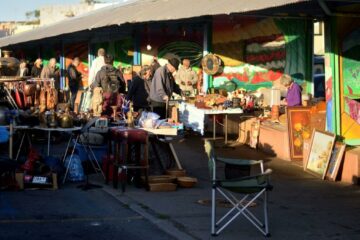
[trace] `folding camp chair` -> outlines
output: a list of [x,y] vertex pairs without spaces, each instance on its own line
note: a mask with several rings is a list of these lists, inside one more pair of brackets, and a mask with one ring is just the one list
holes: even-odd
[[[209,159],[208,163],[212,181],[211,216],[211,235],[216,236],[221,232],[233,221],[239,216],[242,215],[247,219],[266,237],[270,236],[268,226],[267,199],[267,191],[273,189],[269,182],[269,178],[272,171],[271,169],[264,170],[263,161],[238,159],[233,159],[216,157],[214,150],[213,143],[209,140],[205,140],[205,150]],[[243,177],[230,179],[221,179],[217,176],[216,165],[219,162],[233,166],[239,166],[250,167],[256,165],[260,165],[261,173],[257,175]],[[216,194],[217,192],[232,204],[232,208],[227,213],[216,222]],[[263,196],[264,218],[264,223],[259,220],[248,208],[248,207],[253,205],[254,203],[260,196]],[[242,197],[239,201],[234,194],[241,194]]]

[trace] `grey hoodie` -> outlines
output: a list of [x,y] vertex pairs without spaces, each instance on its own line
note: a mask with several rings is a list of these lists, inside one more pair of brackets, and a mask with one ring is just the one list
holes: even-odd
[[165,66],[159,67],[154,74],[150,88],[150,97],[151,101],[162,103],[166,102],[163,100],[164,96],[168,96],[169,98],[171,97],[173,92],[178,93],[176,94],[181,94],[181,91],[179,87],[176,83],[173,76],[172,75],[169,71],[166,65]]

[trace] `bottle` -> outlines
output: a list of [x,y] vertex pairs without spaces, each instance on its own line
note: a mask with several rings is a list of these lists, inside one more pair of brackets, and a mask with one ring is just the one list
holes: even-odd
[[131,102],[130,104],[130,108],[128,112],[127,113],[127,121],[128,127],[132,127],[130,128],[134,127],[134,123],[133,110],[133,106]]

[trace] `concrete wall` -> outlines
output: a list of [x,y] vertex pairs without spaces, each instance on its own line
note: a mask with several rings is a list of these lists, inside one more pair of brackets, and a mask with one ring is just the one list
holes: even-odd
[[79,15],[83,14],[87,12],[101,8],[106,6],[111,5],[111,3],[91,4],[91,5],[84,3],[78,3],[80,4],[62,5],[53,5],[45,6],[40,8],[40,26],[48,25],[57,22]]

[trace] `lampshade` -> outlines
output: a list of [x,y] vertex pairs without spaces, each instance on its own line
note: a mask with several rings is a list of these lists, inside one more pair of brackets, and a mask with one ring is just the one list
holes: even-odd
[[276,105],[280,105],[281,95],[280,89],[273,88],[271,89],[270,90],[270,104],[268,105],[272,106]]

